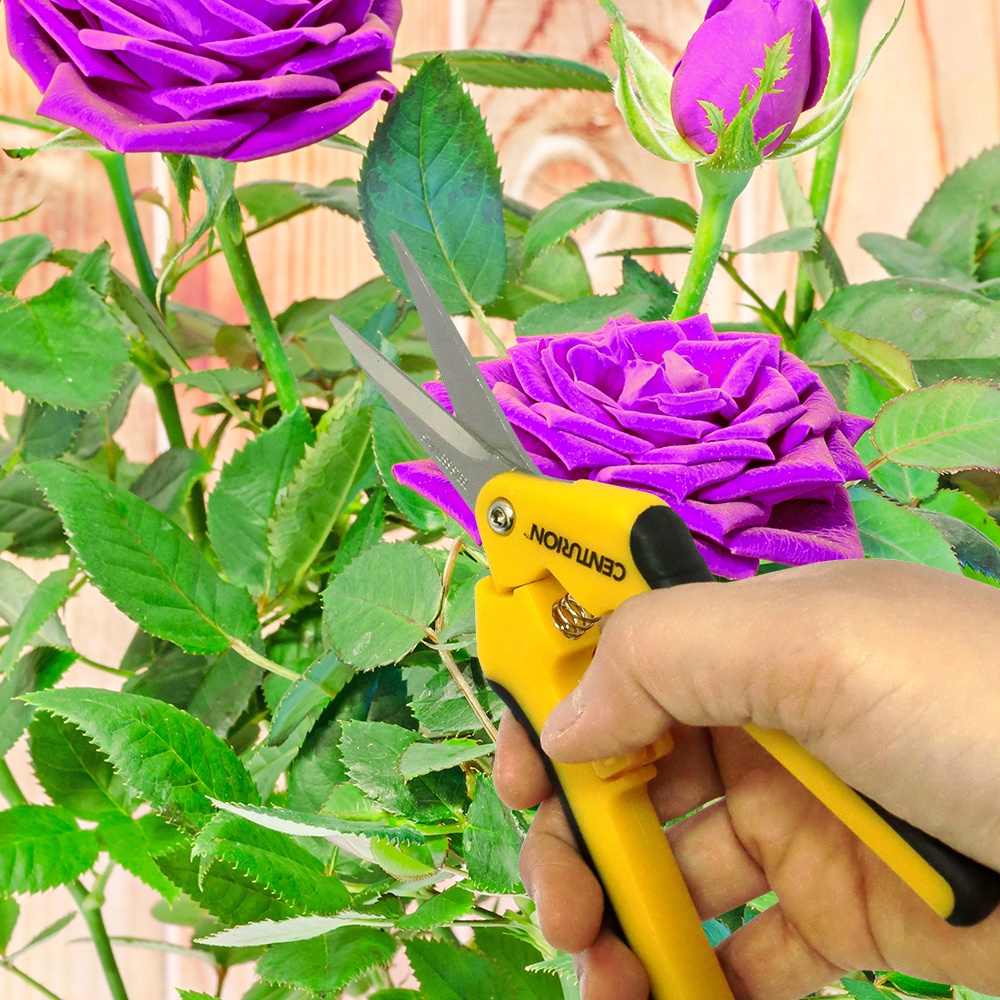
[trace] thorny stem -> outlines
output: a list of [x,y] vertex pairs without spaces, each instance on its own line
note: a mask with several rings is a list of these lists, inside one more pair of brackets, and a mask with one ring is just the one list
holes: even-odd
[[[78,879],[66,886],[76,902],[91,934],[113,1000],[130,1000],[122,980],[102,916],[100,906],[96,904],[92,896]],[[11,806],[25,806],[30,804],[17,782],[5,760],[0,759],[0,793]]]
[[262,358],[275,388],[281,412],[287,414],[303,406],[298,385],[291,367],[277,328],[266,303],[248,248],[239,206],[234,197],[220,215],[216,228],[221,246]]
[[699,165],[695,173],[704,196],[694,237],[692,251],[687,270],[670,319],[677,321],[693,316],[699,312],[719,258],[726,231],[736,201],[749,182],[753,171],[722,171]]
[[449,650],[439,649],[438,652],[446,668],[492,741],[497,742],[498,733],[489,716],[478,700],[474,690],[465,677]]

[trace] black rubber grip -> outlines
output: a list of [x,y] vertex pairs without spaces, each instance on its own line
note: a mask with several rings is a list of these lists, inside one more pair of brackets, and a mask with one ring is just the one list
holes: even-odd
[[956,901],[954,910],[946,919],[949,924],[958,927],[971,927],[987,918],[1000,903],[1000,874],[986,866],[962,854],[943,842],[890,813],[876,802],[858,792],[859,796],[948,882],[953,891]]
[[628,945],[627,939],[623,933],[619,919],[605,889],[571,807],[556,773],[551,760],[542,749],[539,736],[516,700],[508,690],[498,683],[490,681],[490,687],[501,699],[512,715],[525,731],[543,763],[548,777],[561,804],[567,820],[574,836],[579,853],[596,877],[604,895],[604,926]]
[[[1000,905],[1000,874],[959,852],[894,815],[860,793],[856,793],[948,882],[955,896],[955,907],[946,920],[955,927],[971,926],[985,919]],[[715,580],[697,549],[688,529],[680,517],[668,507],[658,505],[649,508],[637,518],[630,537],[632,559],[651,589],[662,589],[686,583]]]
[[698,550],[689,530],[681,518],[670,507],[657,505],[646,509],[636,520],[630,535],[630,552],[637,567],[651,589],[666,589],[683,583],[710,582],[715,579]]

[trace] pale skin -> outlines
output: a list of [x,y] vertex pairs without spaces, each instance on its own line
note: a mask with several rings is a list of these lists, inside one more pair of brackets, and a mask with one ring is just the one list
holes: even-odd
[[[1000,994],[1000,910],[974,928],[956,929],[944,922],[738,727],[748,722],[784,730],[854,787],[900,816],[997,871],[1000,862],[1000,590],[949,573],[897,562],[871,560],[820,564],[729,584],[696,584],[643,595],[624,604],[604,625],[598,651],[579,688],[554,711],[541,735],[544,748],[555,760],[578,762],[622,755],[651,743],[669,728],[677,744],[649,788],[663,820],[680,817],[705,803],[713,804],[669,830],[668,838],[703,920],[718,915],[774,889],[781,902],[724,942],[717,952],[737,1000],[796,1000],[856,969],[891,969],[936,982],[961,984],[988,995]],[[501,797],[514,809],[541,805],[521,853],[521,877],[537,904],[542,930],[553,946],[574,954],[584,1000],[647,1000],[649,983],[633,953],[601,927],[603,896],[576,851],[564,817],[525,733],[507,713],[501,726],[494,780]]]

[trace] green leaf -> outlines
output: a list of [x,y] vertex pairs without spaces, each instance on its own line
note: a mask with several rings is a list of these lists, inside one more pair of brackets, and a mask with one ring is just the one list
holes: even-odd
[[17,445],[22,461],[26,463],[60,457],[69,449],[81,428],[85,415],[79,412],[57,408],[29,400],[25,407],[21,418],[17,441]]
[[527,970],[527,966],[537,961],[541,957],[535,947],[511,933],[498,928],[483,928],[476,931],[475,942],[478,949],[490,959],[495,969],[510,982],[508,996],[513,1000],[563,1000],[563,991],[556,977]]
[[0,756],[6,755],[27,728],[35,713],[34,707],[20,700],[20,696],[38,690],[43,690],[52,687],[76,660],[76,654],[47,648],[39,648],[22,657],[11,672],[0,683]]
[[125,380],[106,407],[84,415],[82,422],[73,442],[72,453],[82,459],[92,458],[101,450],[117,447],[112,440],[114,435],[124,421],[133,395],[141,380],[138,369],[130,368]]
[[910,228],[907,238],[932,250],[965,275],[976,276],[975,256],[980,236],[991,212],[1000,201],[1000,145],[987,150],[952,173],[937,189]]
[[482,1000],[561,1000],[563,992],[558,979],[543,973],[526,971],[524,966],[541,957],[532,947],[500,931],[480,930],[476,935],[476,951],[462,947],[453,941],[414,939],[406,943],[407,956],[421,987],[421,996],[427,1000],[467,1000],[470,996]]
[[109,761],[77,727],[55,716],[43,712],[36,714],[29,730],[29,744],[34,772],[39,782],[54,804],[64,808],[78,817],[89,820],[99,820],[108,814],[129,815],[133,807],[130,795]]
[[287,835],[273,831],[235,815],[220,813],[205,826],[194,841],[192,857],[200,859],[203,872],[216,862],[240,869],[269,891],[300,913],[330,915],[346,908],[350,903],[350,894],[339,880],[327,874],[321,861]]
[[414,491],[398,483],[391,470],[396,463],[426,458],[427,454],[417,443],[413,436],[393,411],[384,406],[376,406],[371,410],[372,442],[376,467],[390,497],[399,509],[416,528],[425,531],[438,531],[443,529],[446,523],[445,517],[436,505],[425,499]]
[[39,806],[17,806],[0,812],[0,885],[5,893],[34,893],[73,881],[95,864],[98,856],[97,838],[92,830],[81,830],[70,813],[57,807]]
[[337,420],[330,410],[318,427],[315,445],[308,448],[275,506],[267,534],[277,587],[301,581],[309,571],[331,532],[358,491],[360,481],[371,463],[371,424],[368,409],[351,409]]
[[226,736],[260,683],[262,671],[233,650],[206,657],[189,654],[178,647],[139,631],[134,638],[122,662],[122,668],[137,672],[126,682],[123,691],[157,699],[183,709],[220,736]]
[[874,443],[883,456],[901,465],[946,472],[974,468],[1000,470],[1000,384],[954,380],[904,394],[889,402],[880,413],[871,432]]
[[271,946],[257,964],[257,974],[262,980],[291,987],[308,989],[316,993],[337,995],[349,982],[371,968],[388,965],[397,949],[396,941],[383,930],[361,927],[344,927],[306,941],[290,942]]
[[396,60],[401,65],[415,70],[428,61],[443,55],[464,83],[505,88],[566,89],[611,93],[612,83],[604,72],[592,66],[558,57],[518,51],[467,50],[416,53]]
[[360,192],[365,232],[384,272],[404,291],[407,286],[389,236],[395,230],[414,254],[449,313],[467,312],[471,303],[489,303],[501,292],[506,272],[506,249],[499,168],[496,153],[479,112],[444,59],[436,58],[425,63],[391,104],[370,145],[361,173]]
[[[0,291],[0,321],[5,335],[0,340],[0,368],[5,384],[35,400],[72,410],[83,411],[96,410],[108,403],[123,380],[128,359],[123,333],[117,319],[103,299],[87,282],[72,274],[57,280],[46,292],[22,302],[8,292]],[[87,330],[87,336],[80,336],[79,330]]]
[[909,561],[960,574],[961,568],[951,547],[938,530],[917,514],[863,487],[850,487],[849,492],[865,553],[868,557]]
[[952,547],[966,575],[970,575],[969,570],[979,579],[986,577],[1000,587],[1000,549],[989,537],[962,519],[921,507],[917,509],[917,513],[937,528]]
[[596,331],[606,324],[610,319],[627,314],[642,316],[653,307],[653,298],[646,293],[625,293],[621,294],[589,296],[572,302],[546,304],[533,308],[517,321],[517,333],[518,337],[550,335],[575,332],[584,333]]
[[896,278],[841,288],[802,328],[797,347],[802,358],[829,380],[842,383],[846,378],[846,352],[831,338],[824,325],[824,321],[867,337],[885,340],[903,350],[913,362],[917,378],[921,385],[930,385],[951,377],[992,378],[1000,368],[1000,305],[976,294],[917,279]]
[[864,980],[858,980],[842,979],[840,982],[850,996],[860,1000],[897,1000],[896,995],[880,989],[874,985]]
[[156,864],[170,880],[204,909],[227,924],[237,925],[265,920],[281,920],[294,915],[295,911],[244,872],[225,865],[214,865],[202,874],[197,865],[188,857],[189,849],[181,848],[156,859]]
[[997,998],[988,996],[974,991],[965,987],[957,986],[954,989],[956,1000],[997,1000]]
[[441,581],[433,558],[421,547],[412,543],[380,544],[360,554],[331,583],[323,593],[324,625],[332,646],[342,661],[362,670],[398,661],[428,636],[426,630],[438,612],[442,597]]
[[77,912],[71,912],[54,921],[32,937],[30,941],[8,957],[11,961],[16,958],[56,935],[71,923],[77,916]]
[[229,647],[234,639],[244,639],[258,626],[254,607],[246,591],[223,582],[184,531],[152,506],[114,484],[76,468],[50,461],[32,466],[32,473],[45,491],[48,502],[60,513],[71,543],[92,580],[107,597],[147,631],[175,642],[190,652],[213,653]]
[[822,301],[828,302],[836,289],[844,287],[848,283],[842,264],[832,244],[817,220],[811,204],[802,187],[791,160],[778,163],[779,190],[784,212],[789,225],[793,229],[808,228],[819,234],[819,239],[813,250],[800,253],[800,259],[813,286]]
[[251,371],[239,368],[218,368],[201,371],[184,373],[175,377],[172,382],[194,388],[215,396],[234,396],[246,394],[261,388],[263,381],[263,373],[259,371]]
[[457,766],[470,761],[480,759],[494,752],[496,748],[491,744],[481,744],[473,740],[463,739],[450,739],[435,743],[417,743],[405,748],[400,760],[400,771],[404,780],[408,781],[416,777]]
[[475,896],[470,890],[459,884],[451,886],[421,903],[416,910],[400,918],[396,923],[397,929],[408,931],[427,931],[450,925],[471,913],[475,905]]
[[[258,982],[248,992],[243,995],[242,1000],[310,1000],[314,995],[305,991],[288,989],[284,987]],[[347,141],[347,137],[342,135],[335,135],[328,140],[324,140],[319,144],[326,145],[336,139]]]
[[531,222],[524,238],[524,254],[530,259],[546,248],[564,239],[573,231],[602,213],[613,210],[646,215],[674,222],[692,232],[697,223],[697,213],[689,204],[674,198],[654,196],[638,186],[616,181],[598,181],[586,185],[559,198],[537,213]]
[[649,321],[668,318],[673,310],[679,291],[674,284],[660,274],[647,270],[628,254],[622,260],[623,274],[623,281],[618,290],[619,294],[624,295],[636,293],[648,295],[651,301],[649,309],[636,317],[642,320]]
[[306,670],[301,679],[295,682],[285,693],[274,711],[268,739],[272,745],[281,744],[299,724],[318,709],[323,708],[335,699],[354,675],[354,669],[341,663],[334,653],[327,653],[322,656]]
[[938,997],[953,998],[952,986],[930,982],[899,973],[888,973],[885,978],[886,984],[899,989],[908,996],[925,997]]
[[385,529],[385,491],[381,489],[368,491],[368,499],[349,526],[338,548],[330,573],[331,580],[335,576],[356,557],[374,546],[380,541]]
[[[869,468],[873,481],[891,497],[906,505],[930,496],[938,489],[938,474],[925,470],[903,467],[888,461],[871,467],[879,457],[879,453],[872,442],[870,432],[866,432],[855,446],[860,458]],[[847,392],[847,407],[850,412],[870,419],[874,418],[883,406],[898,394],[880,381],[868,370],[856,364],[850,364]]]
[[887,341],[868,337],[834,325],[828,322],[823,323],[833,339],[848,352],[868,367],[893,388],[903,391],[913,390],[918,386],[911,361],[904,351]]
[[268,228],[317,207],[323,206],[340,212],[352,218],[359,218],[357,183],[349,179],[339,179],[323,187],[302,183],[282,181],[260,181],[241,186],[235,190],[236,197],[247,212],[256,220],[258,230]]
[[957,490],[947,489],[936,493],[921,504],[921,509],[927,510],[961,519],[991,540],[995,545],[1000,546],[1000,526],[982,505],[967,495]]
[[[7,560],[0,559],[0,617],[12,626],[20,620],[39,585],[21,569]],[[71,645],[63,625],[58,617],[54,614],[31,634],[25,637],[25,641],[37,640],[37,643],[68,650]]]
[[201,452],[183,448],[171,448],[156,458],[130,486],[130,491],[166,515],[173,516],[180,512],[194,484],[211,472],[211,466]]
[[248,587],[256,594],[268,593],[273,575],[272,559],[268,546],[268,523],[274,514],[280,493],[290,483],[295,467],[304,458],[306,447],[313,440],[313,428],[303,408],[282,417],[278,424],[254,438],[225,466],[208,502],[208,528],[210,540],[224,570],[232,582]]
[[200,943],[216,947],[254,947],[310,940],[346,926],[356,926],[365,924],[390,926],[392,922],[371,915],[348,911],[335,916],[302,915],[280,920],[261,921],[216,932],[200,938]]
[[208,994],[203,992],[183,989],[178,988],[178,994],[182,1000],[215,1000],[215,998]]
[[179,847],[184,840],[183,834],[154,814],[147,814],[136,819],[118,814],[107,813],[98,823],[97,833],[102,849],[108,852],[112,859],[171,903],[175,902],[180,896],[179,890],[162,872],[154,860]]
[[0,480],[0,532],[13,534],[13,540],[6,546],[12,553],[32,558],[47,558],[67,551],[62,524],[59,518],[45,503],[41,490],[27,472],[19,470]]
[[38,631],[49,622],[68,598],[70,588],[77,575],[75,570],[67,569],[54,571],[38,584],[26,602],[21,613],[12,627],[0,656],[0,674],[5,674],[14,666],[20,654],[32,641]]
[[814,226],[806,225],[790,229],[770,235],[732,252],[734,254],[768,254],[784,252],[812,252],[816,250],[820,239],[820,234]]
[[943,282],[956,287],[969,290],[976,286],[976,280],[934,251],[916,242],[899,238],[888,234],[866,233],[859,237],[859,244],[892,276],[903,276]]
[[442,800],[435,782],[428,777],[417,778],[407,783],[399,769],[403,751],[420,740],[416,733],[397,726],[379,722],[345,721],[342,726],[341,748],[344,764],[352,780],[389,812],[424,822],[453,818],[453,813],[448,803]]
[[20,907],[15,899],[3,896],[0,900],[0,955],[6,955],[8,947],[20,913]]
[[477,780],[475,793],[467,814],[468,824],[464,836],[464,853],[471,881],[478,888],[488,892],[508,893],[521,890],[518,862],[523,834],[511,812],[498,798],[491,779],[481,775]]
[[109,759],[124,781],[168,820],[182,826],[195,826],[215,814],[210,799],[254,803],[259,800],[252,780],[229,746],[187,713],[168,704],[135,695],[85,688],[74,688],[32,694],[27,701],[78,726]]
[[[412,702],[412,710],[424,733],[431,736],[448,735],[465,732],[478,732],[483,726],[454,681],[449,677],[444,675],[431,681]],[[499,719],[502,703],[492,691],[484,688],[476,691],[477,699],[493,720]]]
[[54,249],[48,237],[39,233],[33,233],[17,236],[0,243],[0,289],[13,293],[22,279],[32,267],[45,260]]

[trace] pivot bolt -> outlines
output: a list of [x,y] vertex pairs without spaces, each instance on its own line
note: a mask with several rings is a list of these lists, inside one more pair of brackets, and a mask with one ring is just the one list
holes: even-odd
[[500,535],[507,535],[513,530],[515,519],[514,508],[508,500],[501,498],[494,501],[489,507],[487,517],[491,530]]

